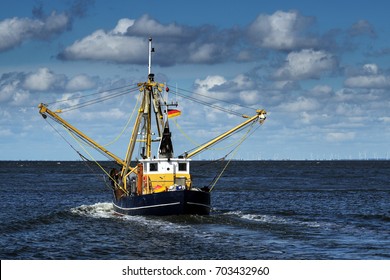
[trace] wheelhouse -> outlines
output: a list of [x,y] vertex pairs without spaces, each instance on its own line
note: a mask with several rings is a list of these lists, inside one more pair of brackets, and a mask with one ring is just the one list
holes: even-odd
[[190,189],[192,184],[190,173],[190,159],[178,158],[163,158],[159,159],[144,159],[139,161],[143,166],[143,193],[153,193],[167,191]]

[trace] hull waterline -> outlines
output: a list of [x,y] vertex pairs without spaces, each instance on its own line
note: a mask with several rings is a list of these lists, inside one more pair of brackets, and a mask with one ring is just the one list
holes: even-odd
[[114,210],[117,214],[124,215],[155,215],[159,216],[166,215],[184,215],[188,214],[201,215],[208,215],[210,212],[210,192],[187,190],[182,191],[164,192],[144,195],[136,196],[124,196],[119,199],[114,199],[113,204]]

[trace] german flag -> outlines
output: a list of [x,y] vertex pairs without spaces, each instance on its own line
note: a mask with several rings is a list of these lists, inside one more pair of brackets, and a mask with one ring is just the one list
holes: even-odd
[[168,118],[171,118],[176,117],[181,115],[181,111],[176,109],[168,109]]

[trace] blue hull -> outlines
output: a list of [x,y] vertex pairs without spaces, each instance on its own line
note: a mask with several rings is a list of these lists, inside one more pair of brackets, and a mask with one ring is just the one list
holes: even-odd
[[159,216],[168,215],[182,215],[186,214],[207,215],[210,213],[210,192],[198,191],[184,190],[180,191],[165,192],[136,196],[124,196],[119,199],[114,198],[113,205],[115,212],[122,215],[155,215]]

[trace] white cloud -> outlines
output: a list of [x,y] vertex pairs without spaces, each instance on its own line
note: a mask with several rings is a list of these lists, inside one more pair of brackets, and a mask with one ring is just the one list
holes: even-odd
[[300,119],[302,123],[306,124],[310,124],[313,120],[315,117],[311,114],[310,114],[305,111],[300,113]]
[[[80,40],[75,42],[66,48],[57,56],[64,60],[88,60],[105,61],[117,63],[129,63],[142,64],[147,63],[147,55],[148,37],[155,35],[164,38],[164,36],[179,36],[182,32],[181,28],[175,24],[163,25],[146,15],[137,20],[126,18],[120,19],[115,27],[111,31],[98,30]],[[204,45],[195,47],[189,59],[195,62],[201,62],[210,60],[215,53],[215,46],[209,45]],[[178,52],[174,52],[168,56],[176,55]],[[186,48],[181,47],[182,50]]]
[[17,106],[19,106],[26,105],[26,101],[28,101],[30,96],[30,94],[26,91],[22,90],[18,90],[13,94],[12,103],[10,104]]
[[40,68],[37,72],[31,73],[27,75],[24,81],[24,88],[29,90],[36,91],[47,91],[54,88],[61,87],[63,86],[64,82],[64,76],[62,75],[57,75],[47,68]]
[[[216,75],[210,75],[203,79],[196,79],[194,86],[195,87],[194,92],[203,96],[194,96],[194,97],[212,105],[217,106],[226,110],[232,111],[240,115],[245,114],[250,115],[255,112],[244,106],[249,106],[257,109],[258,103],[261,97],[254,81],[248,76],[244,74],[240,74],[230,79],[228,79],[222,76]],[[227,114],[219,109],[212,108],[204,106],[199,107],[202,112],[201,116],[205,116],[207,120],[211,122],[226,123],[232,118],[236,118],[231,114]],[[195,114],[200,112],[197,110],[191,110],[191,114],[198,118]]]
[[144,36],[145,34],[149,34],[149,36],[159,36],[163,37],[170,36],[177,36],[181,35],[183,31],[182,28],[174,23],[166,25],[164,25],[151,18],[146,14],[139,19],[133,22],[133,23],[128,30],[128,34],[133,35],[140,36],[138,35]]
[[335,101],[338,102],[350,102],[354,100],[355,98],[355,91],[351,90],[352,89],[348,89],[342,88],[344,89],[337,90],[335,93]]
[[379,67],[375,64],[364,64],[359,74],[349,77],[344,82],[345,86],[352,88],[381,89],[385,89],[390,88],[390,76],[388,75],[381,74]]
[[0,110],[0,123],[4,121],[5,120],[10,119],[12,117],[11,113],[6,110]]
[[366,74],[373,75],[377,75],[379,70],[378,66],[375,64],[365,64],[363,67],[363,69]]
[[260,99],[260,97],[257,90],[244,90],[239,93],[240,97],[240,101],[241,99],[245,104],[250,105],[257,104],[257,103]]
[[190,63],[203,64],[214,63],[225,57],[232,59],[225,55],[227,47],[226,48],[223,40],[217,44],[209,39],[210,28],[192,28],[170,24],[164,25],[146,15],[136,20],[125,18],[119,20],[115,28],[109,31],[102,30],[98,30],[87,36],[75,42],[63,50],[57,57],[64,60],[85,60],[106,61],[116,63],[126,63],[143,64],[147,63],[148,36],[157,37],[156,50],[160,54],[153,60],[155,64],[166,65],[171,65],[177,63]]
[[262,14],[258,16],[254,22],[250,25],[248,30],[250,38],[257,43],[261,47],[279,50],[290,50],[298,48],[315,47],[318,43],[316,39],[306,34],[308,28],[313,24],[313,19],[309,17],[304,17],[295,11],[286,12],[282,11],[278,11],[271,15],[266,15]]
[[63,51],[59,56],[61,59],[72,60],[92,60],[109,61],[118,63],[135,62],[146,62],[147,56],[147,43],[145,39],[141,39],[134,37],[128,37],[118,34],[108,33],[102,30],[99,30],[86,37],[74,43]]
[[123,35],[127,33],[128,28],[134,25],[135,20],[126,18],[124,18],[119,20],[116,27],[112,30],[112,34],[119,34]]
[[[228,80],[222,76],[217,75],[213,76],[208,76],[204,79],[197,79],[195,82],[195,91],[200,94],[221,100],[225,101],[234,102],[240,104],[251,105],[255,105],[260,100],[260,96],[258,90],[256,87],[255,82],[246,75],[240,74],[229,80]],[[205,101],[210,102],[214,101],[205,98]],[[221,106],[227,106],[226,105],[219,105]]]
[[317,96],[327,96],[333,92],[333,88],[327,85],[317,85],[311,89],[311,93],[312,93]]
[[341,116],[358,117],[362,116],[366,116],[365,111],[361,105],[358,105],[350,102],[348,103],[342,103],[336,104],[332,107],[334,107],[334,111],[337,115]]
[[64,74],[59,74],[54,72],[48,68],[44,67],[45,68],[39,68],[37,71],[26,74],[22,74],[20,78],[19,78],[23,85],[23,88],[30,91],[38,91],[42,92],[53,91],[68,91],[72,92],[81,91],[89,89],[95,88],[97,84],[96,79],[84,74],[77,75],[73,77],[68,77]]
[[[252,108],[258,107],[262,96],[260,93],[259,88],[254,79],[245,74],[240,74],[230,79],[226,79],[225,77],[217,75],[212,76],[208,76],[204,79],[196,79],[194,85],[196,93],[226,102],[228,103],[218,104],[218,106],[225,107],[230,110],[243,113],[249,109],[242,106],[249,106]],[[215,100],[202,97],[205,102],[215,103]],[[238,104],[236,106],[232,104]]]
[[74,106],[79,104],[80,100],[76,97],[79,97],[79,94],[65,93],[59,98],[59,100],[63,100],[65,101],[61,102],[61,105],[63,108],[70,107]]
[[378,118],[381,122],[388,123],[390,123],[390,117],[382,117]]
[[9,129],[4,129],[0,128],[0,135],[1,137],[5,137],[12,136],[13,134],[11,130]]
[[368,21],[364,20],[359,20],[358,22],[354,23],[350,29],[349,30],[349,34],[352,36],[367,35],[371,37],[376,37],[376,33],[374,28]]
[[12,82],[5,83],[1,85],[0,90],[0,102],[8,101],[12,96],[17,89],[18,87],[18,81],[10,81]]
[[195,63],[203,63],[212,60],[213,56],[217,55],[219,51],[219,47],[218,45],[209,43],[211,44],[206,44],[199,46],[195,44],[193,44],[193,50],[190,54],[190,58],[189,60]]
[[318,46],[318,39],[310,35],[308,31],[312,24],[314,18],[301,16],[296,12],[285,12],[279,11],[271,15],[260,15],[249,27],[243,28],[236,27],[220,30],[214,26],[210,25],[191,27],[174,23],[163,24],[147,15],[142,16],[138,19],[132,19],[124,18],[119,20],[116,26],[112,30],[106,31],[100,29],[68,46],[57,56],[62,60],[89,60],[106,61],[116,63],[133,63],[138,64],[145,63],[148,36],[156,37],[156,50],[160,55],[153,61],[160,65],[172,65],[178,63],[205,64],[211,64],[229,61],[247,61],[260,55],[253,51],[253,46],[282,50],[290,50],[304,47],[309,48]]
[[[333,120],[332,115],[328,112],[324,110],[318,110],[309,112],[304,111],[299,114],[300,118],[299,117],[298,122],[301,124],[308,125],[315,130],[320,131],[324,128],[329,125],[329,123]],[[303,125],[303,129],[306,129],[305,125],[304,127]]]
[[347,78],[345,82],[345,86],[353,88],[390,88],[390,76],[378,75],[373,75],[369,76],[359,76]]
[[160,54],[153,60],[155,64],[166,66],[177,64],[211,64],[222,63],[227,61],[244,62],[252,61],[265,55],[265,51],[257,48],[287,51],[316,48],[335,44],[332,38],[324,45],[325,36],[322,38],[310,31],[314,23],[314,18],[303,16],[295,11],[278,11],[271,15],[261,14],[249,26],[242,28],[237,26],[225,29],[221,29],[211,25],[206,25],[195,27],[173,23],[163,24],[147,15],[134,19],[124,18],[119,20],[116,26],[111,30],[97,30],[89,35],[76,41],[58,54],[58,58],[65,60],[88,60],[105,61],[115,63],[123,63],[144,64],[147,56],[147,39],[151,36],[156,40],[156,51]]
[[320,104],[314,99],[301,96],[300,95],[297,99],[289,102],[286,102],[280,105],[279,106],[280,109],[285,112],[295,112],[310,111],[317,110],[320,106]]
[[279,91],[286,91],[295,89],[299,88],[299,86],[296,81],[281,80],[278,80],[274,81],[271,87],[271,88],[276,90]]
[[323,51],[317,51],[310,49],[304,49],[297,52],[293,52],[289,53],[286,60],[285,65],[275,71],[274,77],[278,79],[287,80],[315,79],[319,78],[322,74],[334,71],[337,66],[337,61],[335,57],[331,54],[327,52]]
[[74,77],[70,79],[66,85],[65,89],[72,92],[85,90],[90,89],[96,87],[96,84],[94,80],[90,77],[82,74]]
[[326,138],[327,141],[334,142],[338,142],[351,140],[355,139],[356,133],[354,132],[329,132],[331,133],[327,133]]
[[98,120],[100,121],[105,120],[109,120],[109,121],[122,119],[126,117],[127,115],[122,111],[118,108],[111,108],[111,109],[103,111],[83,112],[81,115],[82,118],[89,121],[94,120]]
[[17,106],[24,105],[26,101],[30,96],[29,92],[25,90],[20,87],[20,80],[17,79],[18,75],[13,75],[10,79],[0,80],[0,103],[7,103],[11,105]]
[[254,81],[248,77],[249,76],[242,74],[240,74],[233,78],[232,82],[235,84],[235,88],[238,90],[242,89],[246,90],[246,89],[254,87],[255,85]]
[[17,18],[17,17],[6,19],[0,22],[0,51],[4,51],[15,47],[19,45],[25,41],[29,39],[46,39],[52,36],[65,31],[69,27],[70,21],[69,17],[64,14],[58,14],[54,12],[44,19]]
[[69,17],[65,14],[57,14],[56,12],[52,12],[43,22],[43,24],[42,29],[37,32],[42,32],[45,34],[40,34],[40,37],[47,38],[54,34],[56,34],[60,32],[62,32],[67,29],[70,22],[70,21]]
[[[198,94],[221,100],[230,100],[235,97],[230,92],[225,90],[221,90],[228,81],[222,76],[216,75],[211,75],[203,79],[196,79],[194,83],[195,91]],[[208,103],[214,103],[217,101],[201,96],[195,97]],[[212,113],[216,110],[211,111],[210,109],[210,113]]]
[[196,79],[195,82],[195,86],[197,90],[198,93],[203,94],[207,94],[209,90],[215,87],[223,84],[226,83],[226,79],[224,77],[217,75],[213,75],[215,76],[208,76],[204,79],[203,80],[199,79]]

